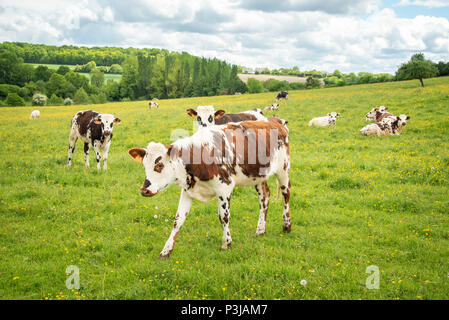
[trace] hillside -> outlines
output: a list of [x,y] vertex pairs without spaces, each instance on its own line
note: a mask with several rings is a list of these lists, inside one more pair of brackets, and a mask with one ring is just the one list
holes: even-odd
[[[192,132],[193,121],[184,111],[199,105],[213,105],[232,113],[272,104],[274,93],[250,94],[158,100],[160,108],[149,110],[147,101],[109,103],[98,105],[42,107],[40,120],[27,120],[33,107],[0,107],[0,296],[4,299],[229,299],[383,299],[394,300],[449,299],[449,284],[447,277],[449,266],[449,202],[448,198],[449,174],[449,120],[447,116],[449,77],[425,79],[426,86],[420,89],[418,80],[323,89],[290,91],[290,100],[281,102],[278,116],[288,120],[291,162],[290,178],[292,186],[290,200],[292,231],[288,234],[282,232],[282,201],[276,201],[276,182],[270,179],[271,199],[267,220],[267,233],[260,237],[254,236],[259,215],[258,198],[254,188],[237,187],[232,196],[230,226],[233,239],[232,248],[225,252],[220,251],[222,227],[217,217],[217,200],[206,203],[194,201],[191,212],[177,238],[176,247],[169,260],[156,260],[172,228],[180,192],[174,185],[152,198],[143,198],[138,191],[145,179],[144,169],[128,155],[128,148],[148,146],[149,140],[170,144],[170,134],[178,128]],[[83,147],[79,141],[74,156],[74,167],[66,169],[69,123],[76,111],[88,109],[114,114],[122,122],[114,128],[114,137],[110,148],[107,172],[84,168]],[[377,138],[361,136],[358,132],[365,124],[365,115],[373,106],[385,105],[396,115],[403,113],[412,117],[401,135]],[[308,127],[308,120],[332,111],[342,113],[335,127]],[[81,290],[65,289],[66,267],[74,264],[80,268]],[[367,290],[367,268],[374,265],[380,269],[380,290]],[[91,165],[95,159],[91,151]]]

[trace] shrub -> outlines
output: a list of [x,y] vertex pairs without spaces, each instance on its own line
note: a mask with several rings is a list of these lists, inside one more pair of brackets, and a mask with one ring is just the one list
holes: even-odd
[[64,101],[63,98],[60,97],[54,94],[50,97],[49,101],[49,105],[62,105]]
[[63,103],[65,104],[63,105],[73,105],[73,100],[70,98],[65,98]]
[[250,93],[260,93],[264,91],[264,89],[262,83],[256,79],[252,78],[249,78],[247,84],[249,94]]
[[25,106],[25,102],[23,98],[22,98],[16,93],[8,93],[6,100],[5,99],[5,104],[9,106]]
[[47,101],[47,97],[43,94],[37,93],[33,95],[32,100],[32,105],[35,106],[45,106]]
[[0,84],[0,99],[5,99],[8,95],[10,93],[15,93],[19,94],[20,90],[20,87],[15,85],[4,84]]

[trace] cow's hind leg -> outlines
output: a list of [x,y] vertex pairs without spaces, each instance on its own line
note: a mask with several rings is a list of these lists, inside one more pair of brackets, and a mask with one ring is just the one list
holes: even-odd
[[174,248],[175,243],[178,233],[184,222],[190,210],[192,202],[192,198],[183,190],[182,190],[174,223],[172,231],[167,241],[166,242],[164,247],[159,256],[159,260],[160,259],[168,258]]
[[67,166],[70,167],[72,162],[73,153],[75,149],[77,138],[73,131],[72,130],[69,137],[68,154],[68,159]]
[[85,165],[88,169],[89,165],[89,151],[90,147],[89,143],[85,142],[84,145],[84,149],[85,161]]
[[96,159],[97,163],[97,169],[100,170],[100,162],[101,158],[99,142],[98,141],[94,141],[93,145]]
[[289,206],[290,192],[291,185],[289,180],[288,171],[288,167],[280,172],[276,175],[278,180],[279,187],[281,191],[284,200],[283,219],[283,230],[287,232],[291,232],[291,219]]
[[218,196],[218,211],[219,219],[223,227],[222,245],[221,249],[224,250],[228,249],[231,245],[232,241],[231,235],[229,227],[230,211],[230,202],[232,190],[231,188],[230,192],[224,192]]
[[268,185],[266,181],[263,182],[255,186],[257,192],[259,197],[260,213],[259,219],[256,231],[256,235],[261,235],[265,233],[266,229],[266,220],[269,204],[270,191]]

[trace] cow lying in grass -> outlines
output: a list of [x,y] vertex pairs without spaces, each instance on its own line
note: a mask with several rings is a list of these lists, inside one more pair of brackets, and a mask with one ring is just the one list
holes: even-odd
[[260,120],[265,120],[267,119],[263,114],[261,110],[257,108],[239,113],[232,114],[228,114],[223,110],[215,111],[213,106],[198,106],[196,111],[192,109],[187,109],[186,111],[188,115],[195,118],[196,116],[199,128],[206,127],[214,125],[219,125],[231,122],[251,121]]
[[265,109],[263,110],[268,111],[277,111],[279,108],[279,104],[277,103],[273,103],[272,105],[265,107]]
[[67,166],[70,167],[71,165],[73,153],[75,149],[76,142],[79,137],[84,143],[85,166],[89,168],[89,155],[90,143],[93,146],[97,162],[97,169],[100,169],[100,158],[101,160],[100,150],[103,154],[103,169],[107,171],[107,163],[108,153],[113,133],[113,125],[117,124],[121,121],[119,118],[115,118],[112,114],[100,114],[91,110],[86,111],[80,111],[75,114],[71,122],[71,128],[69,137],[68,158],[68,162]]
[[384,117],[378,122],[370,124],[362,128],[359,132],[363,135],[370,136],[378,136],[399,135],[402,129],[406,124],[410,117],[403,114],[399,116],[390,116]]
[[387,112],[388,108],[384,106],[380,106],[372,109],[371,110],[371,111],[366,114],[365,119],[367,121],[373,121],[380,122],[384,117],[393,116],[395,116],[392,114]]
[[147,148],[135,148],[129,150],[129,154],[137,161],[143,164],[145,171],[145,181],[139,192],[144,196],[152,197],[172,184],[177,184],[182,189],[177,212],[175,217],[173,229],[159,257],[164,258],[168,257],[173,250],[177,235],[189,212],[194,198],[205,202],[218,197],[218,216],[223,227],[222,250],[228,249],[231,245],[232,240],[229,228],[230,210],[230,201],[233,190],[236,186],[255,186],[259,196],[260,212],[256,233],[258,236],[266,232],[266,219],[269,203],[269,189],[265,187],[267,179],[272,175],[276,176],[284,199],[283,220],[283,231],[291,232],[291,222],[289,204],[290,193],[289,170],[290,165],[289,154],[288,133],[282,120],[278,118],[271,118],[266,121],[248,121],[208,127],[197,131],[194,135],[178,140],[171,145],[166,146],[160,143],[150,142]]
[[337,117],[340,117],[340,114],[335,112],[332,112],[327,115],[328,116],[313,118],[315,119],[310,120],[308,125],[311,126],[329,126],[336,125],[336,121]]

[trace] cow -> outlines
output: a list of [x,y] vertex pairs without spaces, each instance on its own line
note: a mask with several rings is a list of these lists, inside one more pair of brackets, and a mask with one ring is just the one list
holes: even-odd
[[277,93],[276,97],[276,101],[278,102],[283,99],[289,100],[288,99],[289,95],[288,91],[281,91]]
[[72,119],[70,133],[69,137],[68,158],[67,166],[70,167],[71,165],[73,153],[75,149],[76,141],[80,138],[84,143],[85,166],[89,168],[89,154],[90,144],[93,146],[97,162],[97,169],[100,169],[101,151],[103,155],[103,170],[107,170],[107,163],[108,153],[113,133],[113,126],[121,122],[120,118],[116,118],[111,114],[100,114],[92,110],[91,110],[77,112]]
[[378,122],[370,124],[361,129],[360,132],[362,135],[373,136],[399,135],[402,129],[406,124],[410,117],[403,114],[399,116],[388,116],[384,117]]
[[394,115],[388,112],[387,113],[388,108],[384,106],[381,106],[371,109],[371,111],[366,114],[365,119],[366,121],[370,121],[375,120],[376,122],[380,122],[384,117],[388,116],[392,116]]
[[392,134],[396,135],[400,135],[401,132],[403,127],[406,126],[407,122],[410,118],[411,117],[404,114],[402,114],[398,116],[392,116],[388,118],[391,119],[391,128]]
[[30,115],[30,118],[28,119],[32,120],[39,119],[40,117],[40,111],[38,110],[33,110]]
[[279,104],[277,103],[273,103],[273,104],[264,108],[264,111],[277,111],[279,108]]
[[142,196],[150,197],[154,196],[172,184],[176,184],[181,187],[181,193],[172,231],[158,258],[168,258],[174,248],[176,238],[191,208],[193,199],[206,202],[218,197],[218,216],[223,228],[222,250],[228,249],[232,242],[229,226],[230,212],[230,202],[233,189],[237,186],[255,186],[259,199],[260,210],[256,234],[261,235],[265,233],[270,191],[266,182],[270,176],[275,175],[284,200],[283,215],[283,229],[286,233],[291,231],[291,219],[289,206],[290,192],[289,170],[290,166],[289,152],[288,133],[282,120],[278,118],[270,118],[266,121],[248,121],[212,126],[199,130],[191,136],[176,141],[172,144],[167,146],[161,143],[150,142],[146,148],[133,148],[128,151],[134,160],[143,164],[145,171],[145,180],[140,192]]
[[149,103],[149,107],[150,109],[157,108],[159,107],[158,103],[153,101],[150,101]]
[[318,117],[313,119],[309,121],[308,125],[311,126],[331,126],[336,125],[336,121],[337,117],[340,117],[340,114],[336,112],[330,112],[332,113],[328,113],[328,115],[323,117]]
[[233,114],[228,114],[223,110],[215,111],[213,106],[209,105],[210,106],[198,106],[196,111],[192,109],[187,109],[186,111],[188,115],[192,117],[197,118],[199,129],[214,125],[219,125],[231,122],[238,122],[252,120],[252,121],[259,120],[265,120],[267,119],[259,108],[257,108],[239,113]]
[[359,132],[363,135],[370,136],[385,136],[390,135],[391,131],[389,127],[381,123],[371,123],[362,128]]

